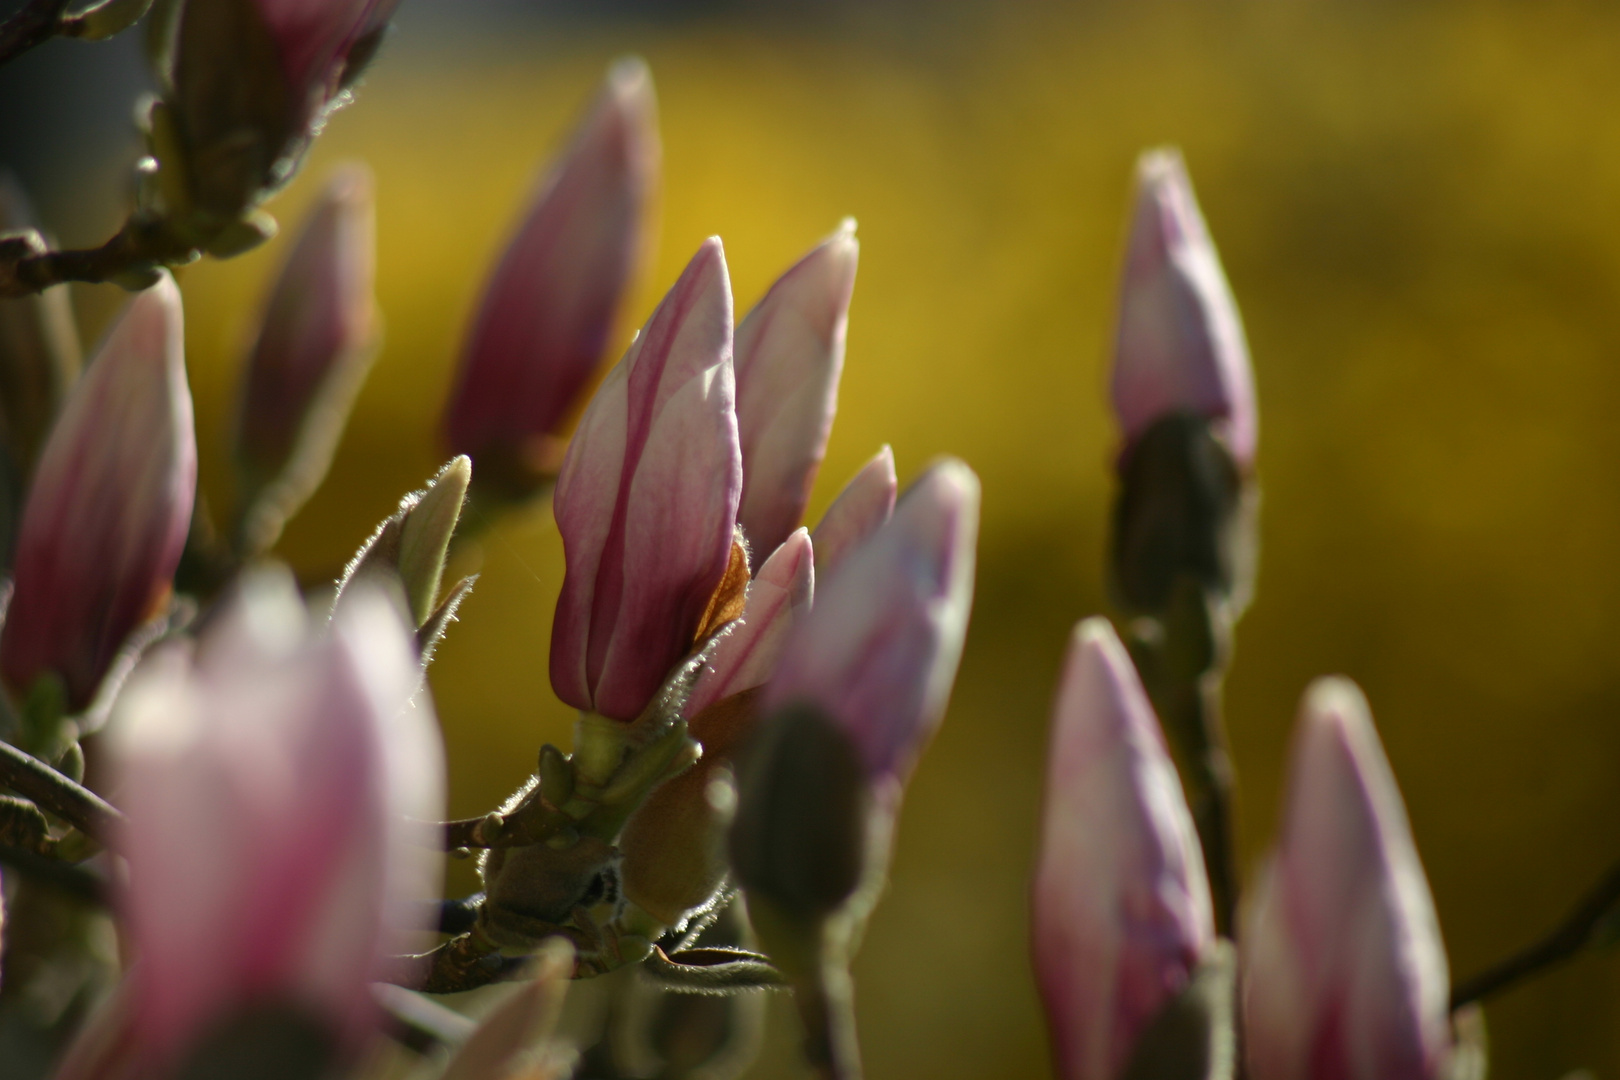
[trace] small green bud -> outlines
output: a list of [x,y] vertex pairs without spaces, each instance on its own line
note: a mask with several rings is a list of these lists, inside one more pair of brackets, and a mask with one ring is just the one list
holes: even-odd
[[404,585],[412,614],[418,625],[425,623],[434,608],[451,539],[456,528],[471,476],[471,459],[462,454],[453,459],[442,468],[415,505],[406,511],[400,542],[398,569]]
[[95,41],[104,40],[129,28],[144,15],[151,6],[153,0],[103,0],[103,2],[76,14],[62,18],[58,24],[62,35]]
[[275,236],[279,227],[274,217],[261,210],[253,210],[241,218],[228,223],[205,244],[205,251],[217,258],[229,258],[257,248]]

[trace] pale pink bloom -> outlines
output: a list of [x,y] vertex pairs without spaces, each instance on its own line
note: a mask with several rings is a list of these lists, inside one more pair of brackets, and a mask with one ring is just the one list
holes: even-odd
[[1057,1074],[1065,1080],[1110,1080],[1122,1076],[1145,1026],[1182,990],[1215,941],[1211,899],[1197,834],[1155,715],[1129,657],[1106,618],[1090,618],[1079,624],[1072,635],[1053,714],[1042,837],[1032,896],[1032,956],[1047,1014]]
[[1252,466],[1257,442],[1257,412],[1248,349],[1239,313],[1178,152],[1159,149],[1143,155],[1138,164],[1136,201],[1124,269],[1112,380],[1112,399],[1128,449],[1155,422],[1167,414],[1185,410],[1218,421],[1236,461],[1243,467]]
[[444,419],[448,441],[454,452],[470,454],[482,469],[489,455],[503,459],[494,467],[526,466],[537,472],[554,471],[562,435],[580,397],[600,365],[609,334],[641,250],[660,159],[655,100],[650,73],[640,59],[618,61],[564,156],[543,180],[536,199],[487,283],[462,359],[456,386]]
[[196,453],[192,404],[184,365],[181,299],[173,281],[165,275],[158,284],[130,299],[70,395],[42,451],[20,522],[14,567],[14,591],[0,636],[0,673],[15,693],[26,694],[36,679],[50,671],[62,679],[70,711],[86,708],[130,633],[160,611],[165,604],[189,528],[196,481]]
[[379,325],[373,286],[375,271],[375,209],[371,174],[365,166],[353,163],[338,170],[319,198],[285,264],[270,297],[250,358],[238,412],[237,449],[243,465],[261,485],[278,478],[297,487],[296,501],[301,502],[324,476],[356,392],[371,362]]
[[800,527],[769,557],[747,587],[744,613],[718,641],[690,691],[683,713],[689,720],[715,702],[764,684],[769,678],[795,621],[804,617],[810,608],[814,587],[814,554],[809,533]]
[[835,233],[801,259],[779,279],[736,329],[737,414],[744,467],[744,485],[738,518],[754,554],[754,568],[799,525],[824,453],[836,409],[838,385],[844,358],[848,313],[859,255],[854,219],[846,219]]
[[887,521],[893,512],[898,487],[892,450],[885,444],[847,484],[824,514],[813,533],[817,571],[825,580],[850,551]]
[[1253,901],[1241,942],[1244,1042],[1253,1080],[1430,1080],[1441,1075],[1449,1051],[1448,968],[1433,902],[1412,838],[1403,804],[1361,691],[1347,679],[1331,678],[1315,682],[1305,697],[1294,742],[1278,847]]
[[634,719],[663,683],[673,667],[692,651],[702,618],[729,562],[742,476],[734,404],[731,295],[721,243],[714,237],[705,242],[591,401],[565,457],[555,492],[554,511],[564,545],[566,571],[552,630],[550,672],[554,691],[567,703],[617,719]]
[[426,900],[437,899],[439,862],[420,823],[441,820],[444,806],[443,756],[431,707],[421,685],[409,626],[388,596],[361,583],[327,626],[307,613],[288,574],[268,570],[249,574],[196,646],[166,645],[147,657],[119,698],[111,728],[118,798],[127,815],[117,844],[130,869],[122,904],[132,949],[127,1022],[138,1057],[157,1066],[174,1061],[198,1036],[242,1007],[266,1004],[300,1006],[329,1022],[338,1045],[354,1049],[372,1028],[373,1004],[368,987],[382,955],[401,949],[403,932],[419,927]]
[[980,496],[978,477],[960,460],[944,459],[925,472],[900,499],[890,520],[850,554],[838,574],[823,583],[810,614],[795,626],[765,693],[765,712],[795,701],[811,701],[846,726],[860,750],[872,778],[904,781],[943,715],[962,650],[972,597]]

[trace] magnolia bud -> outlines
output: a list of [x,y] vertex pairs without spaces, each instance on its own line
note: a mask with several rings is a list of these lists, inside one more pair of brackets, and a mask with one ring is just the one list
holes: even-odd
[[1441,1075],[1449,1052],[1448,969],[1433,903],[1396,784],[1359,688],[1344,678],[1319,679],[1306,693],[1292,750],[1280,837],[1271,864],[1254,896],[1242,941],[1245,1048],[1253,1080],[1434,1080]]
[[798,700],[812,702],[846,728],[861,751],[869,775],[903,782],[942,717],[959,661],[971,605],[979,509],[979,481],[963,462],[946,458],[923,474],[898,502],[892,518],[857,548],[819,592],[812,612],[795,627],[765,694],[767,712]]
[[888,520],[893,511],[898,487],[892,450],[885,444],[847,484],[824,514],[813,533],[817,571],[825,580],[851,550]]
[[1198,837],[1150,703],[1126,652],[1105,618],[1082,621],[1072,636],[1053,716],[1041,849],[1033,886],[1032,955],[1049,1022],[1057,1071],[1064,1080],[1114,1080],[1124,1076],[1145,1030],[1187,985],[1214,943],[1213,911]]
[[567,703],[615,719],[634,719],[658,690],[674,666],[690,653],[731,560],[736,509],[742,480],[733,393],[730,289],[720,241],[706,240],[592,400],[565,457],[553,506],[567,564],[551,638],[550,672],[553,689]]
[[745,480],[737,518],[755,554],[754,569],[799,525],[826,447],[836,408],[838,383],[843,363],[848,311],[859,253],[854,220],[846,219],[835,233],[786,271],[736,329],[737,414]]
[[71,712],[87,707],[129,633],[162,610],[189,528],[196,478],[196,454],[192,407],[184,364],[180,294],[167,275],[155,287],[133,298],[116,320],[87,371],[72,392],[42,452],[20,525],[14,571],[15,587],[0,638],[0,673],[13,691],[24,695],[47,672],[61,680]]
[[555,477],[566,443],[566,430],[601,362],[608,337],[641,250],[659,165],[656,105],[649,71],[639,59],[628,59],[611,67],[603,90],[564,155],[542,182],[538,195],[486,285],[445,417],[446,436],[453,451],[471,455],[479,467],[479,488],[509,499],[528,495]]
[[125,818],[118,845],[130,868],[123,906],[136,964],[131,971],[131,1045],[156,1076],[219,1026],[271,1011],[314,1019],[339,1050],[358,1050],[373,1028],[373,1001],[368,987],[383,956],[400,950],[438,889],[439,860],[421,823],[442,819],[444,788],[442,751],[405,620],[384,594],[361,587],[327,627],[308,617],[289,575],[265,570],[244,579],[192,651],[179,643],[160,648],[131,676],[109,729]]
[[1230,453],[1244,472],[1252,467],[1258,437],[1253,379],[1241,319],[1178,152],[1159,149],[1143,155],[1138,164],[1136,205],[1131,225],[1123,277],[1112,384],[1113,403],[1124,433],[1127,455],[1151,425],[1168,414],[1183,412],[1215,421]]
[[258,553],[273,545],[286,521],[323,481],[354,400],[375,356],[379,325],[373,289],[375,262],[375,214],[370,173],[364,166],[350,165],[339,171],[321,195],[285,265],[271,295],[250,357],[237,417],[235,449],[242,482],[242,549]]

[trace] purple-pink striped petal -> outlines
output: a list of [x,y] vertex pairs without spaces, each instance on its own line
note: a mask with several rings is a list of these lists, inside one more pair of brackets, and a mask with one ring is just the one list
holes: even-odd
[[853,219],[846,219],[837,231],[787,271],[739,325],[736,332],[737,413],[744,468],[744,485],[738,517],[755,557],[755,568],[799,526],[832,427],[845,348],[848,312],[859,254]]
[[618,719],[633,719],[692,647],[704,612],[728,564],[741,484],[741,463],[734,409],[731,295],[720,241],[706,241],[593,399],[568,450],[556,488],[554,511],[564,543],[566,571],[553,628],[550,671],[554,690],[568,703]]
[[156,614],[166,600],[190,524],[197,468],[192,403],[184,366],[181,299],[173,280],[166,277],[128,302],[68,399],[42,451],[20,523],[14,567],[14,591],[0,638],[0,673],[14,692],[25,695],[36,679],[50,671],[63,681],[71,711],[87,707],[129,633]]

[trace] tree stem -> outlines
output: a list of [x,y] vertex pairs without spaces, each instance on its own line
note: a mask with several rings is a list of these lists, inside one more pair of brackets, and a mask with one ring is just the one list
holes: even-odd
[[122,819],[120,812],[96,794],[43,762],[4,742],[0,742],[0,783],[68,822],[99,843],[107,844],[112,828]]
[[29,0],[22,8],[0,24],[0,64],[4,64],[58,34],[61,16],[67,6],[67,0]]
[[1615,863],[1562,922],[1546,936],[1454,988],[1450,1005],[1453,1011],[1480,1000],[1576,955],[1589,943],[1598,927],[1620,907],[1620,863]]

